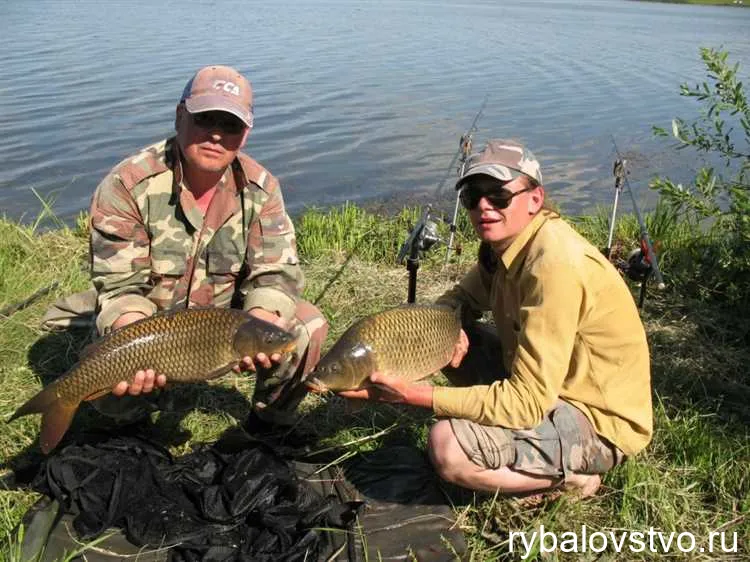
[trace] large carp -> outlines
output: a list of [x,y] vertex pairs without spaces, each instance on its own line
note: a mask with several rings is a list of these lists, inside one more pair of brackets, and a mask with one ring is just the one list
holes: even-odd
[[348,329],[321,360],[307,379],[306,385],[315,392],[351,390],[366,386],[370,375],[375,371],[385,372],[402,377],[411,382],[429,376],[449,363],[461,329],[460,312],[444,306],[408,304],[386,310],[360,319]]
[[85,349],[78,363],[65,374],[44,388],[16,411],[9,421],[33,413],[42,413],[40,448],[46,454],[59,443],[81,402],[99,397],[110,392],[116,383],[122,380],[131,381],[137,371],[150,368],[158,373],[167,375],[169,382],[193,382],[211,379],[224,374],[240,363],[243,356],[254,357],[259,351],[269,355],[276,353],[283,354],[295,350],[295,336],[271,323],[256,318],[241,310],[216,308],[197,308],[163,312],[125,326]]

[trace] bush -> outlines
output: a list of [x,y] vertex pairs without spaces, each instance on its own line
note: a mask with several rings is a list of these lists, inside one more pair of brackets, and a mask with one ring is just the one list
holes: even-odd
[[[726,51],[703,47],[700,52],[707,71],[708,80],[691,87],[687,84],[680,85],[680,95],[693,98],[701,104],[699,117],[690,122],[677,118],[672,121],[672,137],[677,140],[677,149],[692,148],[705,155],[711,164],[701,167],[691,185],[676,184],[668,178],[657,178],[650,186],[659,191],[663,201],[693,226],[697,235],[686,248],[686,263],[690,264],[679,281],[683,289],[700,297],[720,300],[729,305],[747,308],[750,303],[750,109],[742,82],[738,78],[739,64],[730,65]],[[654,127],[655,135],[670,136],[663,128]]]

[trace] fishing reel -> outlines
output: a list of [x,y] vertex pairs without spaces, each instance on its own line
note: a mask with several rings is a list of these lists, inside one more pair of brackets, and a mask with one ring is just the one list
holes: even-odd
[[631,251],[624,263],[620,264],[620,268],[626,276],[634,282],[645,283],[653,273],[653,266],[646,250],[641,247]]
[[416,301],[416,276],[419,265],[420,256],[427,252],[436,244],[442,240],[438,233],[437,224],[432,220],[430,215],[431,205],[427,205],[424,210],[420,219],[417,224],[413,227],[407,239],[401,248],[397,257],[397,262],[400,264],[406,261],[406,266],[409,273],[409,282],[407,302],[412,303]]
[[400,249],[397,259],[398,264],[403,263],[405,259],[418,260],[420,255],[422,255],[431,249],[437,243],[443,241],[438,233],[438,228],[436,222],[432,220],[430,215],[431,205],[427,205],[420,219],[417,223],[411,230],[407,239]]

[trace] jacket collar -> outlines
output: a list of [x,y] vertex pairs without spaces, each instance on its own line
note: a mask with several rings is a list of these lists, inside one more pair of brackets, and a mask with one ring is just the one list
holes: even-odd
[[[175,189],[182,184],[184,174],[180,148],[176,141],[176,137],[171,137],[166,141],[165,154],[166,164],[173,172]],[[239,153],[230,165],[231,170],[234,177],[234,183],[237,193],[250,183],[248,178],[250,174],[246,167],[248,163],[244,162]]]
[[525,258],[528,250],[528,244],[548,219],[558,214],[543,208],[521,232],[500,257],[506,269],[509,273],[513,273],[518,269]]

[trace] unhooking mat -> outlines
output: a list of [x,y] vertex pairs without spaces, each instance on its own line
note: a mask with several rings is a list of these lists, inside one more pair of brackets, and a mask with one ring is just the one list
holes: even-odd
[[23,559],[50,562],[80,550],[79,560],[94,562],[133,560],[144,562],[217,562],[331,560],[339,561],[390,560],[455,560],[463,558],[465,541],[438,486],[437,478],[421,451],[405,446],[383,448],[338,465],[323,465],[286,461],[269,447],[252,439],[203,447],[190,454],[174,459],[165,449],[137,437],[117,437],[95,444],[69,446],[47,460],[31,486],[46,495],[24,517]]

